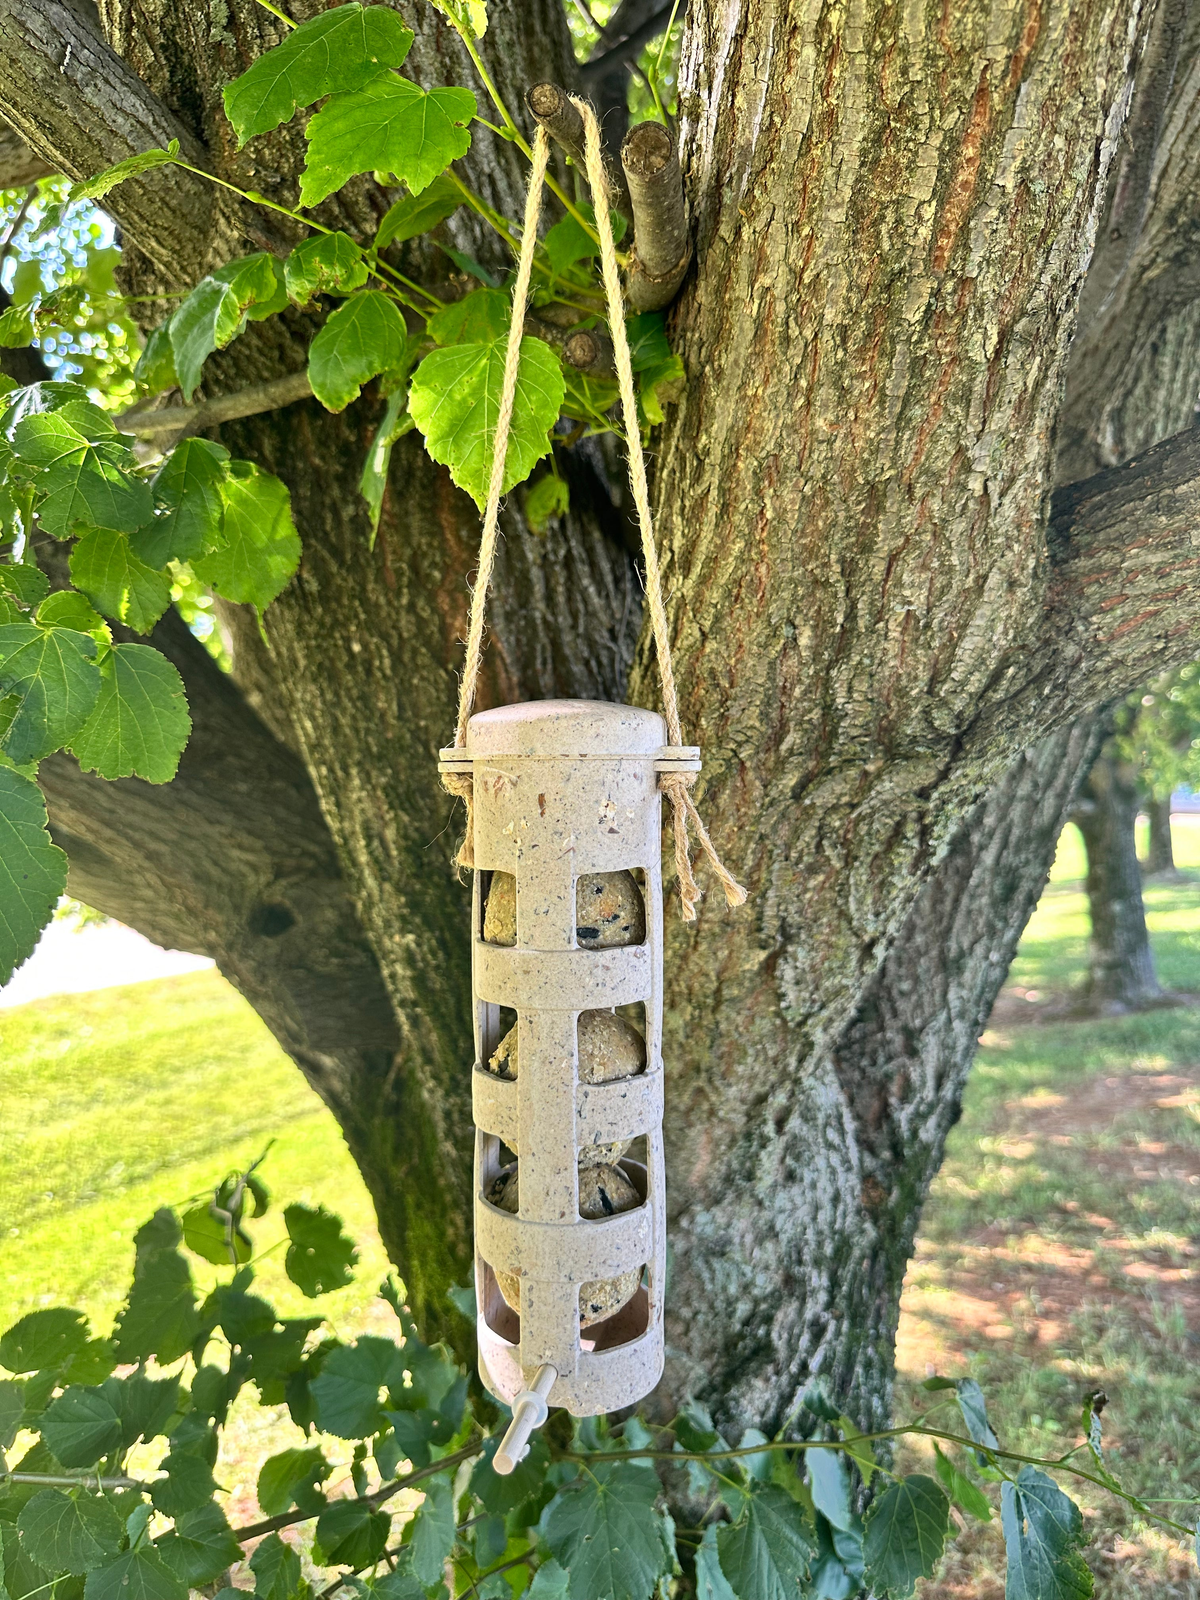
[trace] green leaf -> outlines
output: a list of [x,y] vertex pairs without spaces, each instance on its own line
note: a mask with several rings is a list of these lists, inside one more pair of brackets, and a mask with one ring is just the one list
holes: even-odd
[[805,1582],[813,1548],[811,1536],[802,1508],[781,1488],[770,1485],[747,1496],[737,1521],[717,1531],[717,1545],[721,1572],[738,1597],[754,1596],[754,1600],[793,1600]]
[[170,320],[169,335],[180,385],[187,399],[191,399],[200,380],[203,363],[212,351],[226,347],[243,329],[252,308],[265,316],[286,303],[282,270],[275,258],[266,252],[259,252],[225,265],[202,280],[182,302]]
[[308,371],[314,395],[329,411],[341,411],[358,396],[362,385],[371,377],[401,363],[407,346],[407,331],[402,316],[393,302],[380,291],[365,291],[352,296],[330,316],[310,346]]
[[22,1426],[26,1408],[24,1386],[12,1380],[0,1380],[0,1451],[6,1451],[10,1448]]
[[285,1513],[294,1502],[304,1509],[316,1505],[315,1486],[329,1477],[332,1467],[318,1446],[301,1449],[288,1449],[267,1459],[260,1470],[257,1482],[257,1496],[260,1507],[267,1517]]
[[407,408],[407,397],[403,389],[397,389],[389,398],[385,413],[366,457],[360,482],[360,491],[367,502],[371,524],[372,546],[378,530],[390,464],[393,444],[416,425]]
[[[45,802],[35,780],[0,764],[0,984],[6,983],[17,966],[31,954],[67,883],[67,856],[48,838]],[[9,1367],[8,1359],[0,1352],[0,1362]]]
[[170,340],[169,324],[162,324],[151,332],[135,366],[133,375],[137,383],[143,387],[152,395],[176,386],[178,382],[174,361],[174,355]]
[[49,580],[37,567],[22,563],[6,563],[0,563],[0,589],[11,595],[24,606],[37,606],[49,593]]
[[508,1476],[498,1475],[490,1464],[503,1435],[498,1433],[483,1441],[481,1459],[474,1465],[469,1482],[470,1491],[491,1514],[507,1516],[540,1488],[549,1465],[549,1451],[539,1432],[535,1433],[530,1441],[528,1453]]
[[[553,270],[560,274],[567,271],[577,261],[600,256],[599,242],[574,216],[568,215],[548,230],[543,242]],[[615,243],[620,243],[627,228],[627,219],[616,211],[610,211],[610,219]],[[593,223],[595,215],[592,205],[585,203],[580,209],[580,214]]]
[[111,1402],[121,1419],[122,1427],[122,1449],[130,1448],[141,1439],[150,1440],[164,1433],[177,1409],[179,1401],[179,1380],[173,1377],[160,1380],[152,1380],[140,1374],[134,1374],[124,1378],[109,1377],[98,1390]]
[[[671,1572],[672,1558],[663,1520],[653,1506],[660,1487],[655,1471],[647,1464],[596,1462],[587,1474],[572,1481],[556,1495],[543,1512],[540,1530],[553,1555],[569,1573],[571,1600],[606,1600],[619,1595],[624,1600],[648,1600],[660,1578]],[[750,1590],[756,1600],[770,1600],[767,1595]]]
[[356,3],[343,5],[325,12],[293,29],[281,44],[266,52],[224,90],[225,111],[237,134],[240,148],[251,137],[271,130],[294,115],[296,110],[328,95],[358,89],[387,69],[402,65],[414,37],[395,12],[384,6],[362,6]]
[[849,1476],[840,1452],[830,1450],[814,1449],[806,1452],[809,1481],[814,1505],[834,1527],[845,1531],[850,1527],[853,1514]]
[[0,696],[11,693],[20,697],[20,705],[2,742],[6,754],[17,765],[41,758],[68,742],[89,717],[100,690],[100,679],[94,662],[96,641],[69,628],[43,629],[29,622],[0,626]]
[[865,1519],[864,1550],[867,1584],[890,1595],[906,1596],[912,1593],[919,1578],[931,1576],[943,1552],[949,1521],[949,1502],[936,1481],[922,1474],[912,1474],[893,1484],[872,1504]]
[[212,1501],[176,1518],[174,1531],[158,1538],[153,1546],[166,1566],[191,1588],[209,1582],[242,1558],[241,1548],[221,1507]]
[[977,1381],[969,1377],[955,1381],[954,1386],[959,1406],[969,1437],[980,1444],[994,1448],[998,1447],[998,1440],[987,1417],[985,1398]]
[[41,1420],[41,1433],[46,1443],[57,1459],[65,1468],[89,1467],[122,1445],[122,1419],[111,1399],[99,1389],[71,1386],[48,1407]]
[[135,775],[153,784],[167,783],[174,776],[192,727],[182,682],[176,668],[160,652],[150,647],[131,643],[114,646],[101,664],[101,689],[92,715],[70,744],[83,770],[95,770],[106,780]]
[[474,40],[482,38],[486,30],[488,21],[486,0],[433,0],[436,8],[449,18],[458,30]]
[[465,154],[471,142],[467,126],[476,114],[476,101],[471,91],[454,87],[425,91],[408,81],[390,74],[376,78],[353,93],[335,94],[309,122],[307,165],[301,181],[300,205],[314,207],[358,173],[379,170],[402,179],[413,194],[419,194],[454,161]]
[[935,1442],[935,1471],[950,1500],[964,1511],[981,1521],[989,1523],[992,1519],[991,1507],[984,1493],[944,1454]]
[[377,1560],[386,1546],[392,1519],[387,1512],[375,1508],[366,1500],[343,1500],[331,1502],[321,1514],[316,1524],[314,1559],[320,1565],[346,1564],[353,1567],[366,1566]]
[[108,627],[94,608],[81,593],[73,590],[60,590],[51,595],[37,608],[36,620],[40,627],[64,627],[96,636],[98,644],[102,638],[106,644],[110,637]]
[[352,1240],[343,1232],[341,1219],[321,1206],[314,1209],[295,1202],[284,1209],[284,1221],[291,1243],[285,1259],[285,1272],[309,1299],[344,1286],[353,1280],[352,1268],[357,1260],[357,1250]]
[[34,332],[31,307],[13,305],[0,313],[0,348],[22,348],[32,344],[34,340]]
[[153,1548],[143,1547],[129,1551],[116,1561],[89,1574],[86,1581],[83,1600],[187,1600],[187,1585],[169,1568]]
[[[230,1250],[227,1241],[227,1228],[225,1220],[216,1214],[211,1202],[204,1201],[188,1209],[181,1217],[185,1246],[212,1264],[226,1267],[231,1264]],[[252,1245],[248,1236],[239,1228],[235,1228],[233,1236],[235,1254],[237,1263],[248,1261],[252,1254]]]
[[52,1307],[28,1313],[11,1326],[0,1339],[0,1365],[17,1375],[60,1366],[86,1346],[89,1336],[88,1322],[84,1312],[62,1307]]
[[865,1485],[869,1486],[873,1475],[877,1469],[872,1444],[864,1436],[850,1418],[843,1414],[837,1419],[842,1436],[848,1447],[848,1453],[857,1465]]
[[124,534],[98,529],[81,537],[70,554],[71,580],[106,614],[144,635],[149,632],[170,605],[170,586],[166,578],[139,559]]
[[569,490],[566,481],[549,472],[528,489],[525,498],[525,518],[531,529],[538,534],[544,533],[553,519],[569,511]]
[[557,1562],[551,1559],[542,1563],[538,1568],[526,1593],[527,1600],[568,1600],[569,1590],[569,1580],[568,1575]]
[[89,179],[73,184],[68,199],[71,204],[83,200],[101,200],[115,187],[128,179],[163,166],[173,164],[179,153],[179,140],[171,140],[166,149],[154,148],[127,158]]
[[512,304],[510,296],[503,290],[483,287],[446,306],[428,319],[427,332],[439,346],[466,343],[484,343],[506,337],[511,320]]
[[380,1389],[403,1386],[405,1365],[401,1350],[389,1340],[364,1334],[352,1345],[338,1347],[330,1353],[311,1387],[322,1430],[346,1439],[360,1439],[375,1433],[383,1423]]
[[49,1489],[34,1496],[23,1509],[18,1519],[18,1527],[25,1546],[32,1559],[51,1572],[83,1575],[104,1564],[119,1554],[124,1531],[122,1522],[109,1500],[85,1492],[69,1495],[57,1489]]
[[297,568],[302,548],[293,523],[288,489],[280,480],[247,462],[231,462],[229,479],[223,484],[225,546],[193,563],[195,577],[231,601],[255,604],[261,611],[281,592]]
[[256,1548],[250,1558],[249,1565],[255,1576],[255,1593],[262,1600],[291,1600],[300,1589],[302,1575],[300,1557],[294,1549],[279,1538],[277,1533],[271,1532]]
[[401,243],[430,230],[448,218],[464,202],[462,190],[448,174],[440,174],[418,195],[406,196],[391,206],[380,224],[375,241],[376,247],[381,250],[393,243]]
[[696,1580],[696,1600],[738,1600],[721,1570],[717,1540],[717,1526],[710,1522],[705,1530],[700,1546],[696,1554],[695,1570]]
[[[79,525],[129,532],[151,515],[152,503],[147,485],[126,470],[133,462],[126,445],[99,408],[71,402],[55,412],[24,417],[12,430],[13,447],[21,461],[35,469],[34,488],[45,497],[37,508],[41,527],[56,538],[68,538]],[[107,425],[105,431],[91,424],[102,417]]]
[[[463,344],[433,351],[417,368],[410,391],[409,408],[425,438],[426,448],[432,459],[449,467],[451,478],[483,507],[486,498],[505,361],[505,340],[498,339],[486,344]],[[557,419],[564,396],[563,375],[556,355],[540,340],[526,336],[521,340],[520,368],[506,453],[502,493],[525,479],[537,461],[549,451],[549,430]]]
[[1085,1539],[1081,1511],[1044,1472],[1024,1464],[1014,1483],[1006,1481],[1001,1486],[1001,1518],[1007,1552],[1006,1600],[1084,1600],[1093,1594],[1094,1579],[1078,1550]]
[[450,1485],[440,1477],[424,1484],[425,1496],[406,1532],[412,1572],[427,1588],[436,1583],[441,1576],[444,1564],[453,1547],[456,1533],[454,1503]]
[[48,380],[16,389],[6,395],[0,419],[0,431],[11,443],[18,423],[31,415],[47,414],[60,409],[73,400],[87,400],[87,389],[76,383]]
[[221,488],[228,475],[229,452],[218,444],[201,438],[189,438],[178,444],[156,474],[150,485],[156,505],[156,514],[129,537],[133,554],[148,566],[160,571],[170,560],[190,561],[220,546],[223,539],[224,502]]
[[182,1231],[173,1212],[164,1206],[135,1235],[136,1252],[134,1278],[128,1299],[119,1316],[112,1340],[120,1363],[139,1362],[154,1354],[162,1365],[168,1365],[188,1351],[203,1327],[197,1313],[190,1269],[178,1249]]
[[285,262],[285,282],[288,295],[297,305],[307,306],[315,295],[321,293],[347,294],[367,282],[368,272],[362,250],[348,235],[341,231],[310,238],[294,249]]
[[200,1455],[173,1451],[160,1464],[166,1476],[155,1481],[150,1492],[154,1506],[166,1515],[176,1517],[196,1509],[210,1500],[217,1489],[211,1467]]

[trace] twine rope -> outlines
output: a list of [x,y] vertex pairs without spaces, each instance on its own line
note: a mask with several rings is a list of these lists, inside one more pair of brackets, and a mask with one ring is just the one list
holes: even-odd
[[[664,712],[670,744],[681,747],[683,738],[640,428],[631,359],[624,318],[624,302],[609,209],[609,194],[596,115],[588,101],[570,97],[584,123],[586,171],[592,197],[625,429],[630,479],[640,527],[647,596],[663,694]],[[476,583],[472,598],[466,662],[460,693],[455,746],[463,747],[475,697],[481,658],[486,598],[494,564],[503,471],[519,368],[520,348],[549,148],[548,132],[540,124],[536,131],[503,382]],[[683,920],[694,921],[701,896],[691,865],[689,822],[695,825],[697,836],[731,907],[745,903],[747,892],[723,865],[689,792],[695,773],[660,773],[659,788],[671,800],[676,864]],[[447,789],[467,802],[467,830],[457,861],[463,867],[473,866],[473,782],[468,774],[448,773],[444,779]]]

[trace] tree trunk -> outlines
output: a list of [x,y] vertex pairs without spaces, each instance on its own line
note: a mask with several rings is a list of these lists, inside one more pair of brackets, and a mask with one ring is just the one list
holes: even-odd
[[1145,804],[1149,825],[1148,852],[1144,870],[1147,875],[1173,871],[1175,867],[1171,822],[1171,795],[1159,799],[1150,794]]
[[[691,1389],[709,1397],[725,1425],[774,1425],[822,1370],[863,1422],[887,1415],[897,1300],[922,1205],[974,1048],[1098,738],[1089,712],[1196,648],[1200,443],[1193,435],[1080,486],[1054,503],[1055,437],[1075,307],[1152,8],[1140,0],[966,0],[928,19],[923,7],[800,8],[784,0],[693,0],[681,72],[682,138],[695,223],[696,265],[673,320],[687,392],[656,442],[658,516],[686,735],[705,746],[703,808],[726,862],[754,888],[746,910],[672,922],[668,933],[669,1189],[673,1248],[672,1369],[661,1404]],[[301,1062],[342,1121],[380,1211],[381,1228],[427,1328],[461,1336],[441,1289],[466,1269],[470,1202],[468,895],[449,865],[460,818],[437,781],[435,754],[451,729],[478,518],[410,435],[395,452],[380,535],[373,551],[356,485],[381,402],[371,396],[336,418],[309,401],[225,426],[219,437],[288,482],[304,542],[298,578],[266,615],[270,650],[235,620],[234,685],[246,720],[203,805],[230,813],[227,838],[213,835],[220,874],[187,863],[166,873],[167,841],[191,845],[188,809],[131,785],[137,805],[112,804],[65,763],[47,764],[52,816],[87,899],[176,943],[209,949]],[[532,536],[511,496],[497,577],[482,705],[565,693],[655,704],[619,471],[595,443],[566,456],[572,512]],[[230,0],[221,29],[166,0],[102,0],[106,36],[138,75],[138,126],[171,126],[204,143],[214,171],[291,200],[302,140],[290,127],[235,152],[222,119],[219,91],[280,27],[254,0]],[[153,189],[110,198],[128,235],[131,272],[147,295],[184,287],[260,224],[221,201],[209,215],[179,207],[169,239],[154,238]],[[541,78],[571,81],[566,26],[557,0],[495,5],[484,44],[490,68],[511,105]],[[314,1045],[303,1027],[305,969],[286,970],[292,930],[270,937],[311,879],[315,997],[349,964],[371,1016],[386,993],[393,1032],[354,1038],[352,984]],[[94,126],[95,81],[78,127],[49,135],[33,65],[0,81],[0,111],[42,157],[82,176],[105,130]],[[211,394],[301,368],[316,314],[256,325],[205,368]],[[484,197],[516,214],[522,176],[511,147],[477,126],[465,168]],[[426,7],[412,17],[424,81],[462,81],[482,92],[451,30]],[[366,238],[389,197],[367,178],[333,199],[320,220]],[[1196,192],[1194,145],[1180,139],[1156,191],[1180,206]],[[503,266],[464,210],[448,223],[454,245]],[[436,287],[445,268],[427,245],[406,246],[401,265]],[[194,703],[201,749],[222,756],[222,722]],[[128,872],[144,836],[159,834],[145,878]],[[1171,433],[1165,399],[1138,447]],[[0,0],[1,17],[58,0]],[[1183,313],[1156,301],[1142,329]],[[1186,123],[1192,101],[1177,89],[1171,116]]]
[[1162,998],[1145,921],[1135,831],[1140,796],[1132,767],[1107,750],[1097,760],[1082,787],[1075,820],[1083,836],[1087,857],[1086,885],[1091,925],[1088,974],[1083,992],[1088,1005],[1105,1014],[1119,1014],[1151,1005]]

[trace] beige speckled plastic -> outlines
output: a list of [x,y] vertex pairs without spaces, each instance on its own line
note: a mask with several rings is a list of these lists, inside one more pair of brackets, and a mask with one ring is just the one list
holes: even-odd
[[[549,1365],[557,1372],[547,1402],[589,1416],[633,1404],[653,1388],[662,1373],[665,1206],[662,1142],[662,944],[661,829],[658,772],[699,769],[697,749],[664,747],[663,718],[639,708],[583,701],[543,701],[476,714],[470,721],[466,747],[442,751],[442,768],[473,773],[475,863],[473,967],[476,1025],[474,1074],[476,1275],[481,1376],[490,1390],[509,1405]],[[575,879],[584,873],[642,871],[647,941],[640,945],[594,951],[575,947]],[[638,1003],[645,1009],[646,1067],[635,1076],[607,1083],[580,1084],[576,1031],[579,1012]],[[582,1220],[578,1208],[579,1150],[644,1136],[647,1162],[619,1162],[644,1201],[640,1208],[598,1221]],[[516,875],[517,945],[483,943],[484,878],[496,870]],[[617,1313],[580,1331],[579,1285],[644,1268],[644,1284]],[[483,1070],[501,1038],[500,1006],[518,1013],[520,1073],[514,1082]],[[520,1211],[511,1216],[483,1199],[503,1164],[502,1143],[520,1163]],[[521,1275],[521,1316],[504,1304],[492,1268]]]

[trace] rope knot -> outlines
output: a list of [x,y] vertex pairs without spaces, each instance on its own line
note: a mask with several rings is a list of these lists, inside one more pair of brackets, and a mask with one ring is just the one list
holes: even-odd
[[727,904],[732,908],[745,904],[748,891],[736,881],[721,860],[690,793],[697,775],[690,772],[672,772],[660,774],[659,788],[668,798],[672,806],[675,856],[683,921],[696,921],[696,907],[703,895],[693,875],[690,853],[689,822],[694,823],[701,846],[722,886]]

